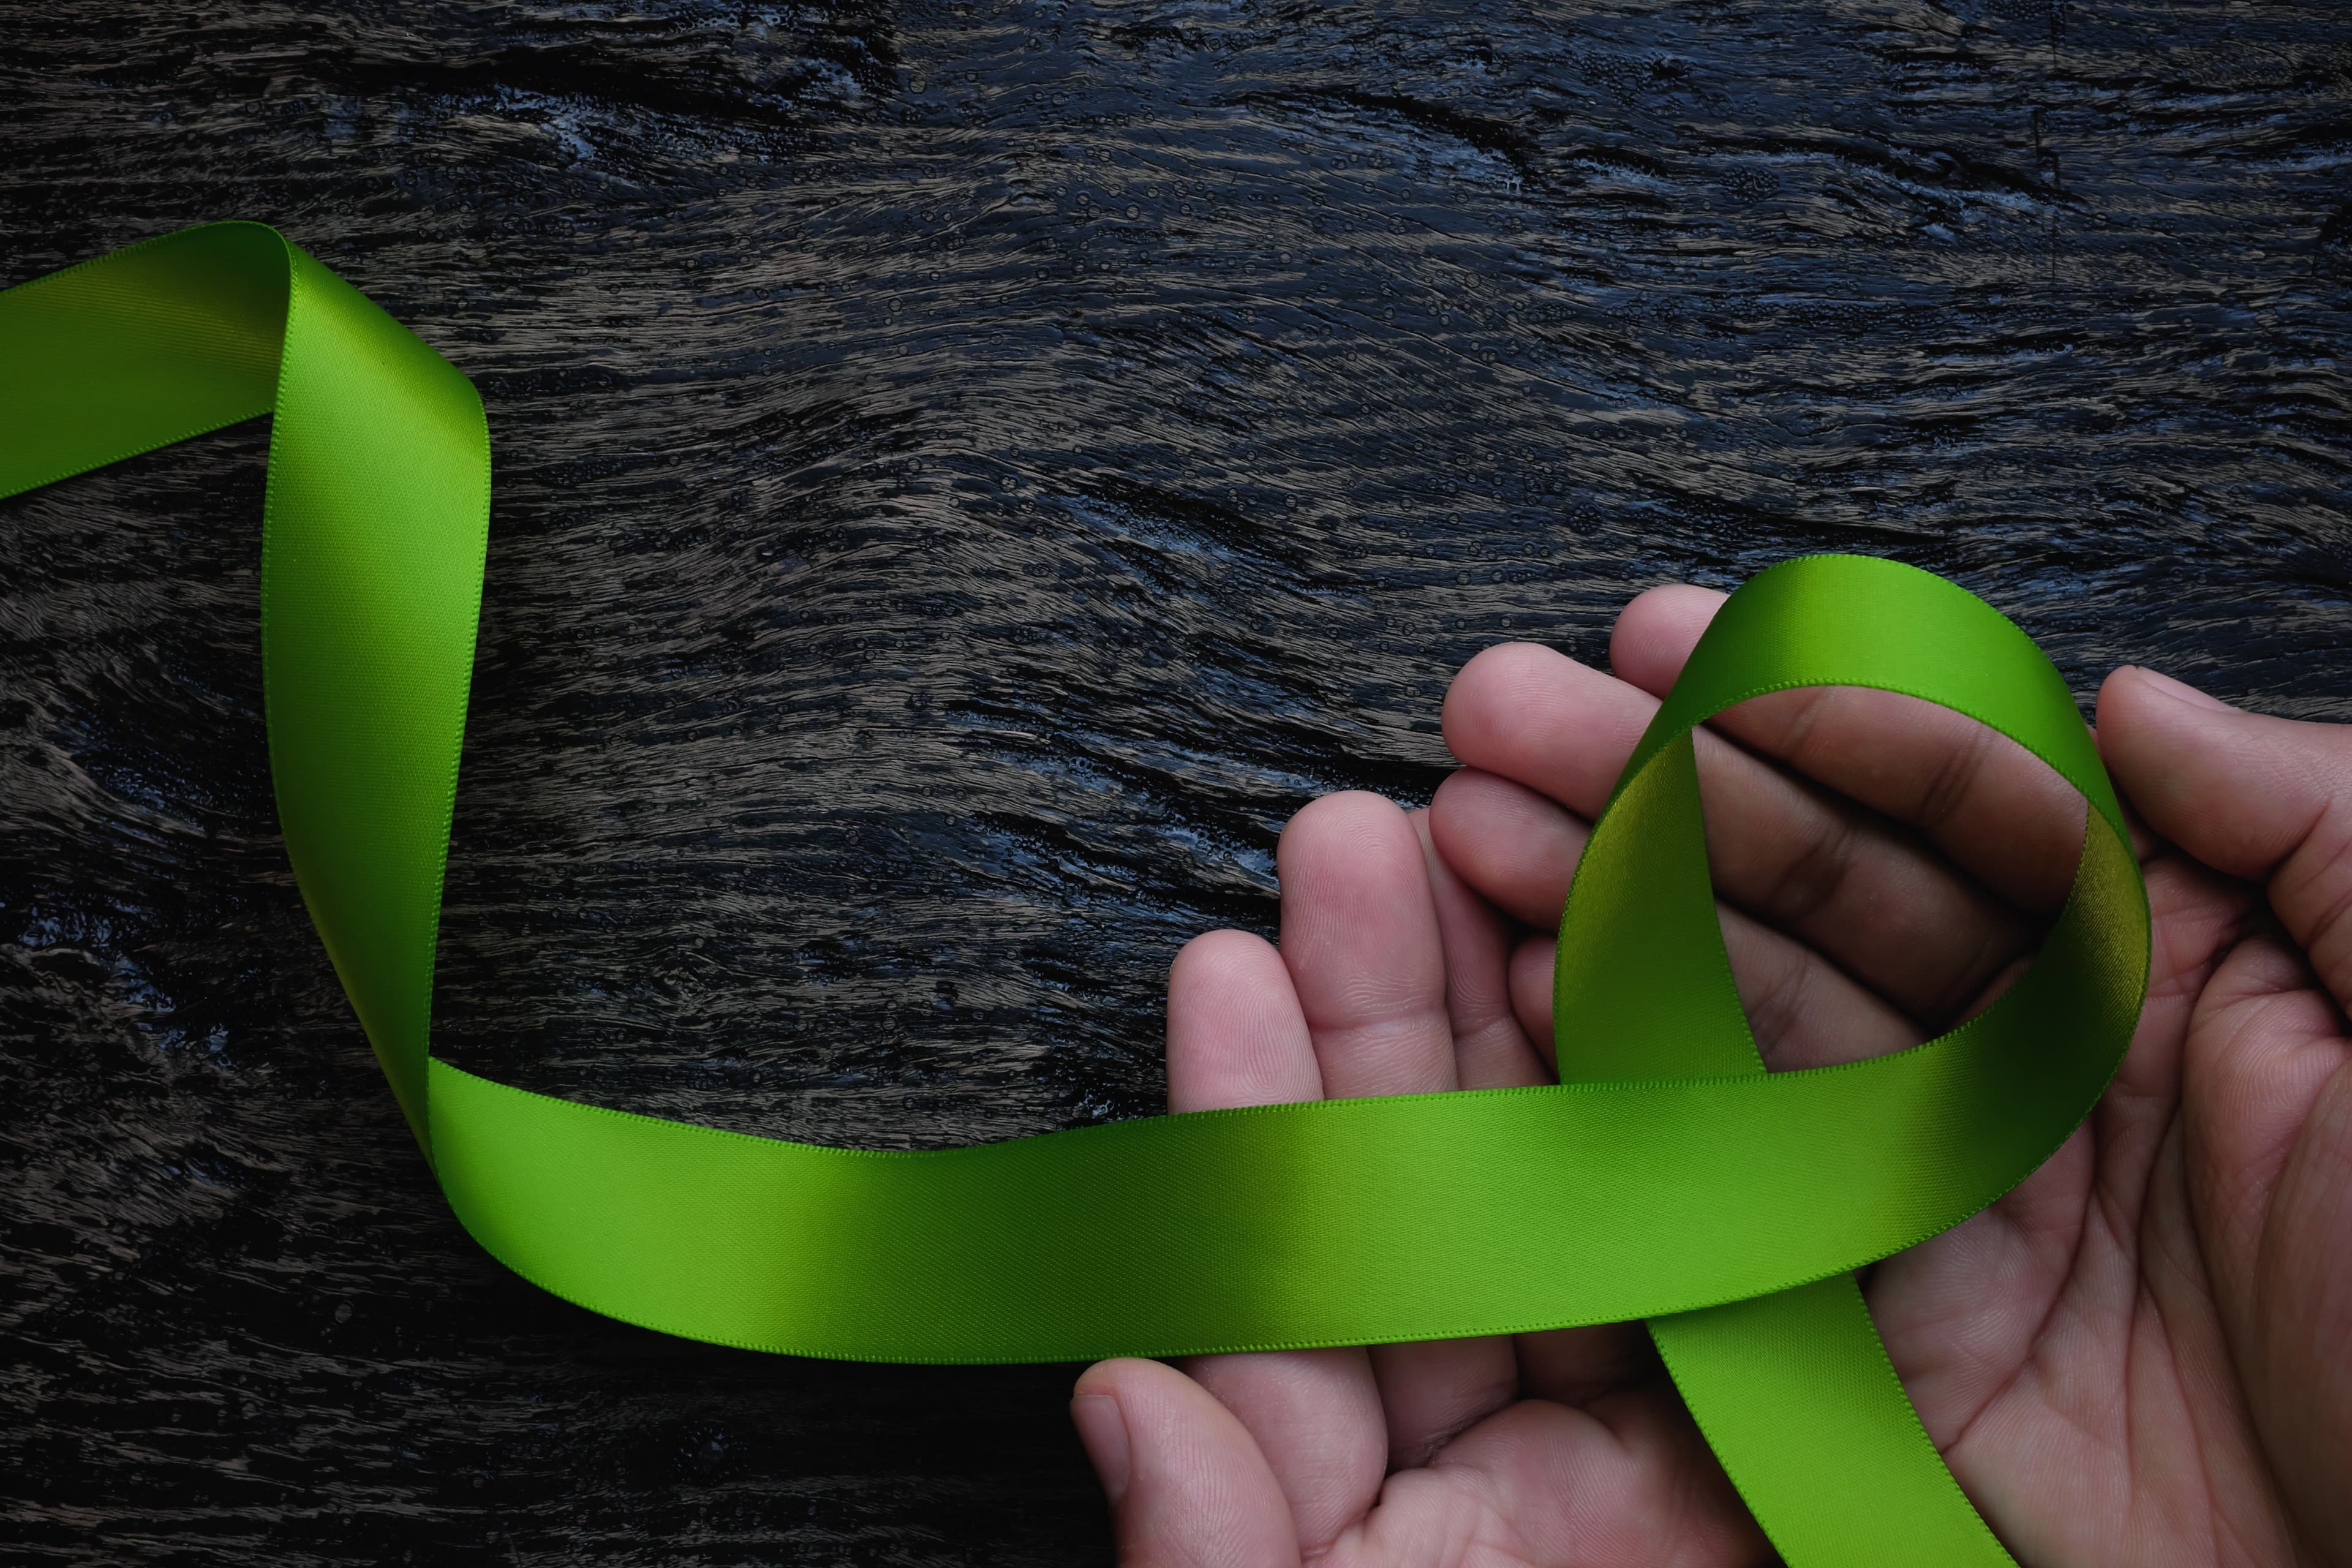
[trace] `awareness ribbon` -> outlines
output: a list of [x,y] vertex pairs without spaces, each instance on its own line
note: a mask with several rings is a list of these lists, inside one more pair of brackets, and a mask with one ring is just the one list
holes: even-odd
[[[495,1258],[556,1295],[626,1321],[722,1344],[838,1359],[941,1363],[1045,1361],[1418,1341],[1644,1319],[1703,1432],[1784,1559],[1795,1568],[1885,1563],[1972,1568],[2011,1562],[1941,1462],[1888,1363],[1852,1272],[1959,1223],[2033,1172],[2090,1111],[2128,1047],[2147,984],[2149,914],[2121,808],[2062,677],[2013,624],[1941,578],[1879,559],[1816,555],[1764,571],[1725,603],[1629,761],[1577,868],[1558,946],[1558,1084],[1159,1116],[945,1152],[861,1151],[796,1144],[562,1100],[478,1078],[431,1056],[427,1031],[442,880],[479,604],[490,488],[482,404],[465,376],[307,253],[262,225],[226,222],[174,233],[0,292],[0,496],[17,493],[260,414],[273,414],[262,554],[263,658],[270,763],[285,842],[310,912],[402,1108],[460,1222]],[[1734,992],[1708,878],[1691,731],[1732,703],[1773,690],[1823,684],[1882,688],[1952,708],[2013,739],[2058,772],[2090,805],[2074,885],[2034,964],[1987,1011],[1914,1049],[1833,1068],[1766,1073]]]

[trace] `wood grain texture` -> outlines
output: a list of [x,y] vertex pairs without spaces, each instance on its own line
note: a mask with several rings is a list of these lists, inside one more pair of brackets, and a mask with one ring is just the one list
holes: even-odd
[[[1447,5],[466,4],[139,7],[0,0],[0,275],[10,282],[196,220],[276,222],[459,364],[488,403],[499,468],[485,625],[458,808],[438,1004],[440,1048],[459,1064],[555,1093],[819,1142],[940,1145],[1156,1110],[1160,983],[1179,942],[1211,924],[1272,927],[1274,834],[1301,802],[1338,785],[1423,799],[1448,763],[1434,721],[1449,672],[1483,645],[1529,637],[1595,660],[1627,595],[1675,576],[1724,585],[1789,552],[1852,547],[1950,574],[2018,618],[2086,693],[2111,664],[2144,661],[2269,711],[2352,719],[2346,467],[2352,240],[2352,49],[2334,5],[1880,0]],[[1108,1552],[1094,1489],[1061,1413],[1070,1368],[932,1371],[803,1363],[675,1342],[577,1312],[502,1273],[457,1231],[424,1173],[304,919],[275,834],[261,739],[255,563],[264,433],[249,426],[0,505],[0,1556],[19,1563],[1079,1563]]]

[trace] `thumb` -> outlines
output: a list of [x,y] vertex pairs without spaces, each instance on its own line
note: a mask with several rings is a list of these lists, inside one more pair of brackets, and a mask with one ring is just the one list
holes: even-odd
[[1072,1418],[1111,1505],[1120,1568],[1296,1568],[1300,1559],[1289,1505],[1258,1446],[1237,1418],[1196,1382],[1171,1367],[1150,1360],[1121,1359],[1099,1363],[1081,1375],[1074,1391]]
[[2297,721],[2246,712],[2154,671],[2126,666],[2108,677],[2096,710],[2100,749],[2114,779],[2152,829],[2215,871],[2265,885],[2273,910],[2340,1005],[2352,1005],[2352,727]]

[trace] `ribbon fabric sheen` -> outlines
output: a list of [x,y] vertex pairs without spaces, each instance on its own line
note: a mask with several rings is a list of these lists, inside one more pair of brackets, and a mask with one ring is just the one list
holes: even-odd
[[[216,224],[163,237],[0,293],[0,496],[23,491],[259,414],[273,414],[262,557],[263,654],[270,762],[286,845],[309,910],[405,1116],[462,1225],[504,1264],[562,1298],[630,1322],[719,1343],[812,1356],[931,1363],[1048,1361],[1428,1340],[1644,1319],[1705,1434],[1787,1563],[1990,1565],[2010,1561],[1941,1463],[1885,1356],[1852,1272],[1966,1219],[2037,1168],[2090,1111],[2129,1044],[2147,982],[2149,915],[2121,809],[2063,680],[2022,633],[1979,600],[1934,576],[1874,558],[1803,557],[1757,575],[1724,605],[1642,740],[1587,845],[1564,913],[1555,983],[1560,1084],[1159,1116],[973,1147],[913,1153],[801,1145],[562,1100],[482,1079],[432,1057],[427,1031],[443,871],[479,604],[490,480],[484,412],[466,377],[308,254],[261,225]],[[1766,1073],[1733,990],[1708,879],[1691,734],[1709,715],[1761,692],[1822,683],[1887,689],[1956,709],[2026,746],[2087,799],[2084,844],[2070,898],[2032,967],[1980,1016],[1916,1048],[1835,1068]]]

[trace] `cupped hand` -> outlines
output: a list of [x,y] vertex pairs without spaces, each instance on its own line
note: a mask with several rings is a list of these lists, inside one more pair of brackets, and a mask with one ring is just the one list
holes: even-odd
[[[1930,1434],[1994,1531],[2028,1568],[2159,1564],[2352,1564],[2352,730],[2248,715],[2152,672],[2125,668],[2100,693],[2099,743],[2135,813],[2156,928],[2148,1003],[2123,1070],[2088,1122],[2034,1175],[1977,1217],[1868,1271],[1864,1289],[1890,1355]],[[1774,1560],[1634,1324],[1495,1339],[1096,1365],[1078,1381],[1073,1415],[1106,1487],[1125,1564],[1748,1564]],[[1464,765],[1419,819],[1368,795],[1328,796],[1302,812],[1283,835],[1281,947],[1226,931],[1189,944],[1170,976],[1168,1063],[1171,1110],[1545,1082],[1549,1077],[1551,937],[1591,818],[1721,596],[1674,586],[1642,595],[1619,619],[1609,678],[1531,645],[1492,648],[1465,667],[1445,700],[1445,735]],[[2070,884],[2084,824],[2082,800],[2024,751],[1962,717],[1883,692],[1822,688],[1744,703],[1699,735],[1699,773],[1726,944],[1759,1049],[1775,1069],[1857,1059],[1931,1037],[1985,1005],[2021,971]]]

